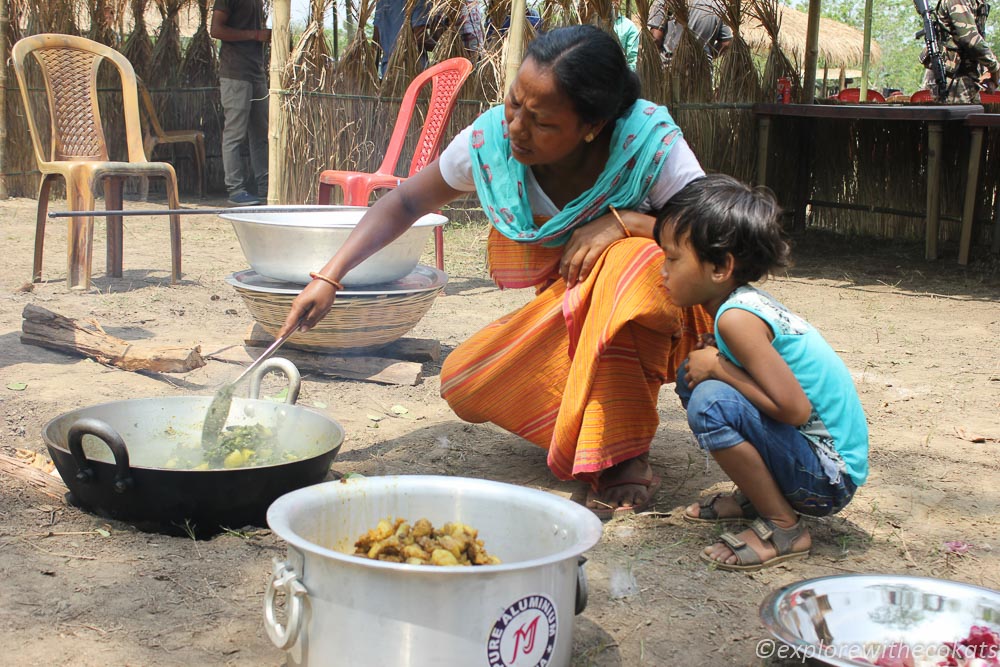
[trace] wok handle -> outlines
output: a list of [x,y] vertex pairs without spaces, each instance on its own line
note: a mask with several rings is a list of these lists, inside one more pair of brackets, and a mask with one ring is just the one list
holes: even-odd
[[111,451],[115,461],[116,472],[113,488],[118,493],[123,493],[133,487],[133,480],[130,474],[130,467],[128,450],[120,434],[106,422],[95,418],[83,418],[71,425],[68,431],[68,447],[78,467],[76,475],[77,480],[84,483],[91,483],[96,477],[96,471],[84,453],[82,441],[84,436],[89,434],[101,439]]
[[287,378],[289,385],[285,403],[294,405],[300,392],[301,384],[301,376],[297,368],[290,360],[279,357],[273,357],[263,362],[249,377],[249,399],[259,399],[262,379],[267,373],[272,371],[279,372]]
[[[303,619],[303,608],[307,595],[307,591],[289,562],[274,559],[271,577],[265,593],[264,605],[265,625],[268,636],[279,650],[288,650],[297,642],[301,630]],[[275,609],[275,598],[278,591],[284,592],[286,596],[287,616],[286,624],[283,625],[277,621]]]

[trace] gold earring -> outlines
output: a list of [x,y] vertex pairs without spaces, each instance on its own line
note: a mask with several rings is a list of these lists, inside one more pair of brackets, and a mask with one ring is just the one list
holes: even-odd
[[585,137],[585,142],[589,143],[593,141],[594,139],[594,134],[592,133],[588,133]]

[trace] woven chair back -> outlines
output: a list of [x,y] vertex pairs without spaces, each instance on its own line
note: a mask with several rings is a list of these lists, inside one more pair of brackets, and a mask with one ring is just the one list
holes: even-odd
[[[47,162],[81,160],[105,161],[109,159],[107,145],[101,120],[97,89],[97,77],[100,64],[107,59],[120,74],[129,162],[145,162],[139,125],[136,79],[132,66],[123,55],[109,47],[81,37],[58,34],[42,34],[23,38],[12,47],[12,60],[23,98],[36,157],[40,164]],[[35,58],[41,69],[49,106],[51,151],[47,157],[44,153],[29,94],[25,67],[28,54]]]
[[384,160],[376,173],[393,174],[401,153],[419,94],[429,82],[432,86],[427,115],[410,164],[408,176],[414,175],[437,157],[446,127],[456,102],[461,87],[473,68],[472,62],[464,58],[452,58],[432,66],[414,78],[404,94]]

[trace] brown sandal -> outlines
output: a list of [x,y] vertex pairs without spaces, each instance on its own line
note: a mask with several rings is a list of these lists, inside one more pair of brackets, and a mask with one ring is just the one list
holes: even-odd
[[[689,522],[700,523],[746,523],[758,518],[758,513],[747,497],[738,490],[731,494],[717,493],[699,500],[699,515],[695,517],[689,515],[685,509],[682,517]],[[716,502],[722,497],[731,497],[740,506],[741,516],[721,517],[715,507]]]
[[738,564],[728,564],[716,560],[704,552],[700,553],[701,558],[719,569],[730,571],[754,571],[786,561],[805,557],[809,555],[810,549],[793,551],[792,546],[806,531],[801,519],[789,529],[782,528],[765,518],[759,518],[750,523],[750,529],[764,542],[770,542],[775,548],[778,555],[763,561],[758,553],[734,533],[726,532],[720,535],[719,541],[731,549],[738,560]]

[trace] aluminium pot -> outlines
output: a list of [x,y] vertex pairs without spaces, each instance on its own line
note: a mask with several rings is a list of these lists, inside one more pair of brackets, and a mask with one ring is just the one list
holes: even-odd
[[[369,208],[354,206],[300,206],[293,210],[278,206],[272,212],[261,206],[249,211],[234,209],[219,216],[231,222],[247,261],[258,274],[275,280],[305,285],[311,281],[310,272],[319,272],[340,248]],[[448,219],[439,214],[428,214],[421,217],[398,237],[349,271],[341,280],[344,287],[353,288],[393,282],[410,274],[417,265],[424,247],[435,228],[443,226]]]
[[[574,618],[586,606],[586,583],[581,555],[599,541],[603,527],[595,515],[583,506],[547,492],[487,480],[438,476],[390,476],[365,478],[353,477],[303,488],[279,498],[268,511],[268,525],[288,544],[286,561],[275,561],[265,598],[265,627],[274,644],[285,651],[289,665],[406,665],[410,667],[567,667],[571,661]],[[477,530],[486,550],[501,559],[501,565],[443,567],[385,562],[352,555],[355,541],[390,516],[413,522],[425,517],[437,528],[456,520]],[[279,592],[284,597],[286,613],[280,622],[275,607]]]
[[[226,425],[265,425],[275,433],[279,455],[291,461],[269,465],[201,470],[169,467],[172,455],[181,446],[200,448],[202,425],[213,396],[148,398],[117,401],[74,410],[50,421],[42,431],[51,458],[69,490],[68,501],[100,516],[132,523],[144,529],[159,532],[209,535],[225,527],[264,526],[268,506],[283,494],[323,480],[344,439],[343,427],[327,416],[295,404],[301,379],[295,366],[287,359],[273,358],[264,362],[249,378],[250,398],[234,398]],[[290,382],[286,403],[258,399],[261,380],[268,371],[280,371]]]

